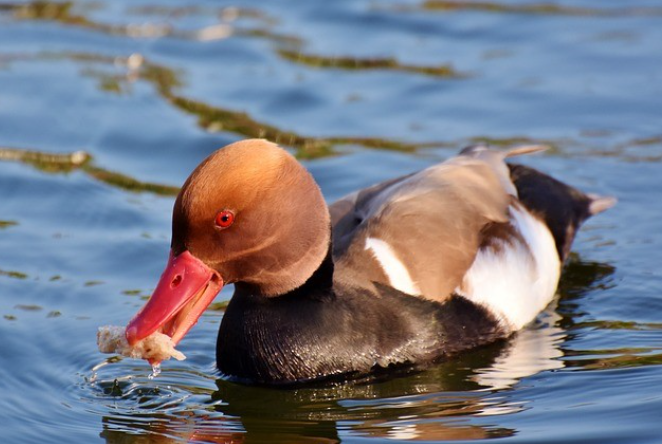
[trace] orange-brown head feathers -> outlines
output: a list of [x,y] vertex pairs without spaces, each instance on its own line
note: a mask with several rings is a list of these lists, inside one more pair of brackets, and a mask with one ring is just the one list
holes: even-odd
[[276,296],[297,288],[311,276],[326,256],[330,240],[330,223],[328,210],[320,190],[311,175],[288,152],[265,140],[253,139],[234,143],[213,153],[198,166],[186,181],[176,201],[173,213],[173,231],[172,246],[174,255],[186,250],[220,273],[226,283],[241,282],[254,286],[258,292],[267,296]]

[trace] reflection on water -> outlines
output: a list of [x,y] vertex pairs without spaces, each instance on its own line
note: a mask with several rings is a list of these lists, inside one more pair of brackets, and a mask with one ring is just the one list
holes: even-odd
[[[584,145],[587,154],[604,157],[617,157],[626,161],[639,161],[658,162],[662,160],[662,136],[639,138],[619,143],[611,147],[601,146],[597,149],[578,140],[533,139],[528,137],[507,137],[503,138],[476,136],[464,141],[433,141],[414,143],[382,138],[333,136],[329,137],[308,137],[255,120],[246,113],[215,106],[180,94],[176,90],[183,85],[181,72],[160,64],[152,63],[139,54],[134,54],[128,57],[111,57],[82,53],[42,53],[37,55],[13,55],[4,57],[4,63],[47,59],[72,61],[83,64],[81,75],[98,79],[100,89],[110,93],[129,93],[133,82],[142,81],[150,83],[167,103],[184,112],[197,117],[199,126],[210,132],[231,132],[247,138],[265,138],[295,149],[298,157],[304,159],[318,158],[336,154],[338,146],[353,145],[405,152],[434,147],[457,147],[467,144],[479,143],[505,147],[521,144],[544,144],[552,148],[551,152],[562,153],[562,147],[571,146],[575,149]],[[0,147],[0,161],[21,161],[32,165],[46,172],[67,172],[79,167],[85,172],[100,181],[131,191],[144,191],[164,195],[176,195],[178,188],[172,184],[156,184],[143,181],[93,164],[89,153],[78,151],[68,154],[54,154],[33,149]],[[421,72],[433,75],[454,77],[462,75],[450,71],[444,74],[448,67],[432,68],[404,66],[390,59],[359,59],[327,58],[309,55],[282,49],[278,51],[283,57],[299,62],[319,67],[332,66],[356,69],[398,69]],[[70,7],[59,3],[55,9],[47,8],[42,10],[67,16]],[[38,8],[46,8],[40,3]]]
[[[307,137],[254,120],[247,114],[217,107],[179,95],[174,91],[183,84],[178,72],[167,67],[146,61],[140,54],[134,54],[126,58],[110,57],[80,53],[66,53],[60,54],[44,53],[33,57],[21,56],[5,57],[6,61],[52,59],[63,59],[90,65],[94,65],[111,70],[87,67],[82,70],[82,75],[98,78],[100,89],[110,92],[128,91],[131,83],[140,80],[153,84],[158,92],[168,103],[185,112],[197,116],[199,125],[209,131],[228,131],[247,137],[266,138],[296,149],[299,158],[315,158],[335,154],[334,146],[350,144],[407,152],[428,147],[461,146],[461,142],[444,142],[410,143],[378,138],[344,137]],[[125,190],[137,192],[148,192],[169,196],[177,195],[178,186],[145,182],[122,173],[108,170],[93,164],[91,154],[81,151],[65,154],[57,154],[29,149],[0,147],[0,161],[20,161],[31,165],[45,172],[56,173],[68,172],[78,168],[98,180]],[[656,136],[643,139],[639,138],[619,144],[609,149],[602,148],[592,154],[602,156],[616,156],[627,161],[649,161],[656,162],[662,160],[662,154],[651,153],[650,148],[662,148],[662,137]],[[542,142],[524,137],[497,138],[477,136],[464,143],[486,143],[495,146],[509,146]],[[338,58],[334,60],[342,65],[352,64],[355,69],[369,69],[375,66],[383,68],[394,64],[392,60],[362,62],[355,60],[340,63]],[[564,145],[580,146],[581,142],[566,140],[547,140],[541,141],[557,150]],[[315,63],[305,56],[297,56],[300,62],[317,64],[322,66],[333,63],[317,57]],[[288,57],[295,57],[293,53],[282,51]],[[124,72],[116,73],[119,66]],[[636,151],[643,146],[645,151]]]
[[521,379],[543,371],[564,368],[564,362],[560,359],[563,355],[561,344],[566,336],[564,330],[557,325],[562,317],[555,312],[556,301],[539,316],[534,325],[530,326],[517,334],[510,342],[506,348],[494,361],[489,367],[477,370],[473,380],[490,390],[511,388]]
[[[255,120],[246,113],[215,106],[182,95],[176,92],[182,84],[180,73],[165,66],[150,62],[137,53],[126,58],[116,57],[107,57],[82,53],[65,53],[61,54],[43,53],[35,57],[19,56],[6,58],[6,62],[13,60],[65,59],[89,65],[82,71],[82,75],[99,79],[99,88],[107,92],[116,93],[130,90],[130,84],[140,79],[153,85],[162,98],[177,109],[197,117],[199,126],[211,132],[231,132],[249,138],[265,138],[296,149],[298,158],[316,158],[334,154],[332,147],[336,145],[356,144],[366,147],[408,152],[420,148],[446,146],[446,142],[410,143],[380,138],[335,136],[331,137],[308,137]],[[526,143],[524,139],[508,139],[507,143]],[[496,144],[503,145],[505,142],[495,140]],[[117,67],[123,68],[123,72],[117,73]],[[13,160],[10,156],[6,156],[6,160]],[[98,67],[93,69],[89,66]]]
[[[167,366],[159,377],[150,382],[147,369],[121,358],[111,358],[94,369],[94,378],[81,386],[95,408],[107,402],[109,410],[104,416],[102,437],[109,443],[142,442],[143,437],[133,433],[142,431],[154,437],[154,442],[262,442],[288,443],[293,442],[337,442],[346,437],[366,437],[413,441],[482,439],[512,436],[517,431],[500,425],[498,417],[519,412],[527,408],[527,400],[512,400],[510,395],[520,380],[546,371],[563,369],[567,364],[588,369],[599,368],[594,360],[568,361],[573,352],[564,348],[564,341],[574,330],[572,303],[597,286],[607,285],[615,269],[607,264],[583,262],[574,254],[567,265],[558,300],[543,313],[536,322],[509,340],[478,349],[454,359],[423,369],[403,369],[400,375],[379,375],[364,379],[335,384],[282,389],[237,384],[208,374]],[[639,365],[652,364],[649,358],[640,357]],[[491,418],[485,422],[477,423],[479,417]]]
[[[203,41],[220,40],[234,36],[265,39],[276,43],[293,46],[301,45],[301,40],[297,37],[273,32],[267,28],[275,22],[257,10],[232,7],[221,8],[183,7],[145,7],[129,8],[129,15],[152,16],[165,16],[170,19],[181,18],[187,15],[197,15],[218,16],[218,23],[195,30],[179,30],[166,21],[123,24],[110,24],[93,20],[85,14],[93,11],[94,5],[83,6],[73,2],[34,1],[25,3],[0,3],[0,12],[9,12],[14,20],[38,20],[58,22],[65,25],[93,30],[102,33],[144,39],[155,39],[165,37]],[[245,27],[235,26],[231,23],[244,18],[259,21],[260,27]]]
[[74,170],[78,169],[88,174],[92,177],[100,181],[127,191],[138,192],[147,192],[167,196],[175,196],[180,191],[177,187],[140,181],[124,174],[111,171],[93,165],[92,156],[80,150],[72,153],[59,154],[21,149],[0,147],[0,160],[22,162],[30,165],[43,172],[50,173],[68,173]]
[[509,4],[504,2],[470,1],[442,0],[427,0],[420,6],[426,10],[443,12],[464,11],[476,11],[492,13],[504,13],[552,15],[590,17],[618,17],[643,15],[645,16],[662,14],[662,8],[652,7],[599,8],[568,6],[552,3]]
[[293,62],[302,64],[316,68],[329,68],[360,71],[377,69],[384,70],[394,70],[406,72],[417,73],[436,77],[460,79],[468,75],[456,71],[452,66],[448,65],[429,67],[403,64],[392,58],[364,58],[364,59],[352,57],[327,57],[309,54],[305,54],[299,51],[294,51],[282,49],[277,52],[282,57]]

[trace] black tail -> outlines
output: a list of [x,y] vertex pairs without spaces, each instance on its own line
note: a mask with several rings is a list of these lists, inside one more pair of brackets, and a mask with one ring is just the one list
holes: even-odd
[[516,187],[520,200],[528,210],[543,219],[549,228],[555,240],[557,250],[562,261],[567,257],[578,229],[586,219],[611,207],[616,203],[616,199],[612,197],[602,197],[586,194],[551,177],[530,167],[514,164],[509,164],[511,178]]

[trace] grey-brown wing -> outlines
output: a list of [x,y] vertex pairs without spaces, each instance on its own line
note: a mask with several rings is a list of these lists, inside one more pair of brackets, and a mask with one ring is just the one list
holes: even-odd
[[398,184],[416,174],[412,173],[382,182],[369,187],[351,193],[338,200],[329,206],[333,230],[334,248],[334,254],[342,254],[347,248],[351,242],[356,230],[362,222],[373,200],[381,194],[385,189]]
[[481,241],[481,232],[488,223],[507,221],[507,208],[511,198],[501,185],[499,177],[487,163],[466,157],[431,167],[423,171],[374,186],[349,196],[334,204],[334,253],[339,279],[349,279],[356,282],[373,281],[387,284],[411,294],[417,294],[431,299],[442,300],[449,297],[473,262]]

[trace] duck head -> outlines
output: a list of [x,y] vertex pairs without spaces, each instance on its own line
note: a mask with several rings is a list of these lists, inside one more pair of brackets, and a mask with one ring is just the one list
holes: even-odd
[[186,181],[175,202],[173,213],[171,250],[167,265],[151,298],[129,323],[126,330],[127,340],[131,345],[157,331],[169,335],[175,344],[183,338],[225,284],[235,283],[249,287],[252,293],[266,297],[274,297],[290,292],[305,283],[326,257],[330,240],[330,217],[323,196],[311,175],[286,151],[265,140],[245,140],[227,146],[213,153],[196,168]]

